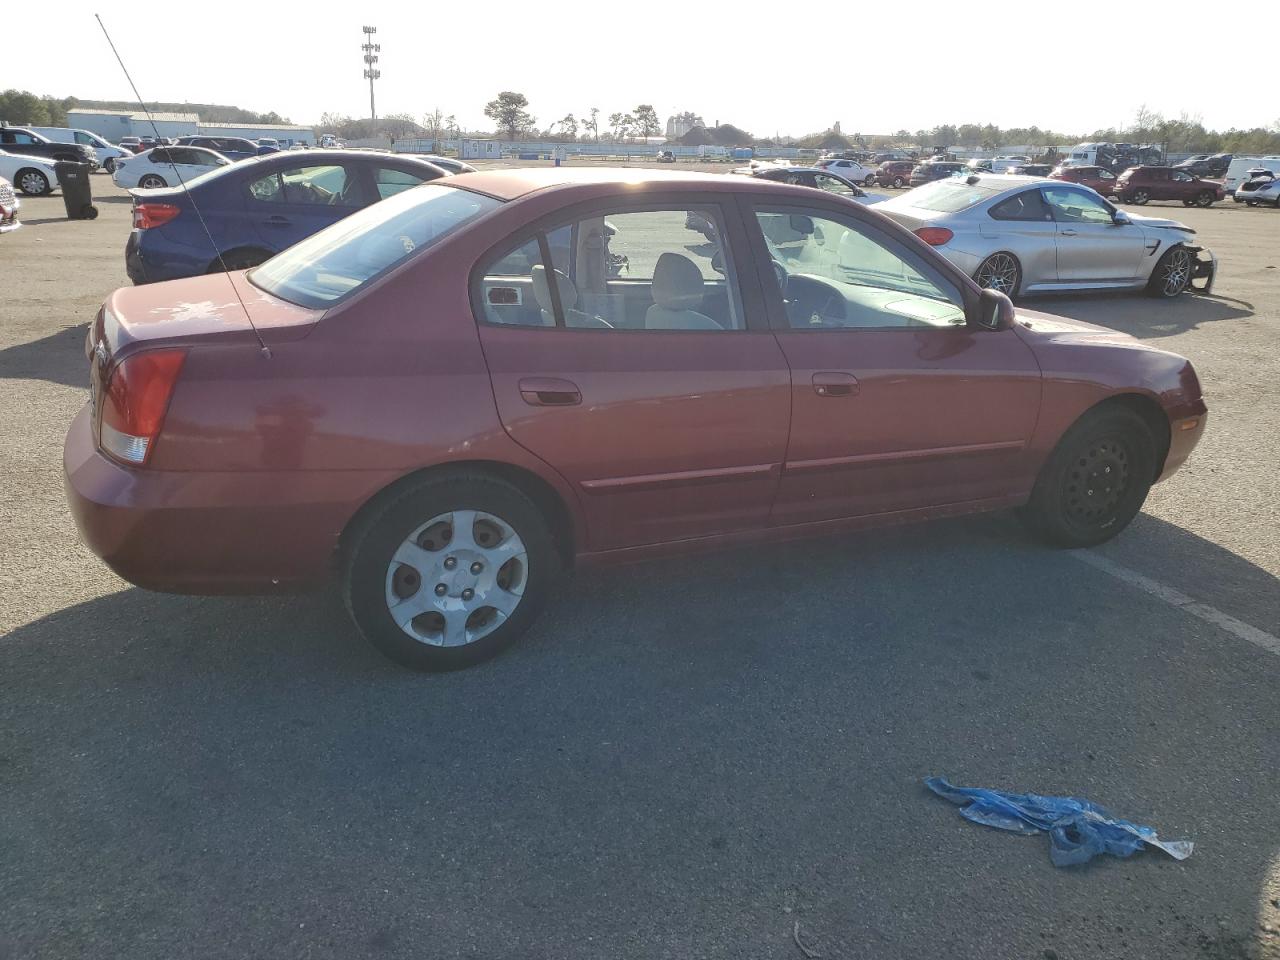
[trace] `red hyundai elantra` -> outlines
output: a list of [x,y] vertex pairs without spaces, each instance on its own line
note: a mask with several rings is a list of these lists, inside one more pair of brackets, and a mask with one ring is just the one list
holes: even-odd
[[385,654],[414,668],[450,669],[481,661],[512,642],[532,621],[560,570],[578,563],[785,538],[883,523],[1014,506],[1049,541],[1076,547],[1110,539],[1138,512],[1150,486],[1183,463],[1203,431],[1207,408],[1190,362],[1106,329],[1021,310],[995,291],[983,291],[925,244],[875,211],[815,189],[736,177],[562,168],[475,173],[412,189],[349,217],[251,271],[117,290],[101,309],[87,339],[93,397],[71,425],[64,450],[68,498],[85,542],[126,580],[153,589],[186,592],[271,592],[338,579],[357,626]]

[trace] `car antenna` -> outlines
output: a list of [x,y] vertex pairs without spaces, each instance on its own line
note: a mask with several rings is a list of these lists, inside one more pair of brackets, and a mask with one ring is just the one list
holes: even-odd
[[[223,272],[237,299],[260,347],[261,355],[266,359],[270,359],[272,355],[253,321],[249,310],[238,288],[230,277],[230,273],[222,254],[213,238],[206,221],[176,164],[170,161],[170,165],[195,213],[212,247]],[[100,16],[95,13],[94,15],[134,94],[153,131],[158,144],[161,140],[156,123],[149,109],[141,97],[135,84]]]

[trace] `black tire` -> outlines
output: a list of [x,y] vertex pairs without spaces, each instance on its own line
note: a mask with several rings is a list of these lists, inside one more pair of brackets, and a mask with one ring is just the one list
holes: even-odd
[[1004,293],[1012,299],[1018,295],[1022,278],[1020,263],[1012,253],[1001,251],[988,256],[975,271],[974,280],[980,287],[994,289]]
[[892,186],[899,189],[903,187],[904,183],[902,176],[895,176],[892,182]]
[[1155,476],[1156,444],[1149,427],[1138,413],[1124,406],[1110,405],[1086,413],[1063,436],[1041,471],[1027,505],[1021,510],[1021,518],[1036,535],[1050,543],[1069,548],[1094,546],[1113,538],[1129,524],[1142,507]]
[[[349,533],[342,571],[342,589],[348,612],[365,638],[388,658],[410,669],[436,672],[461,669],[491,658],[515,642],[534,621],[561,573],[561,562],[547,520],[528,497],[508,482],[480,473],[458,473],[417,482],[366,514]],[[460,510],[476,510],[499,518],[517,534],[525,547],[524,585],[521,597],[508,618],[483,636],[458,646],[441,646],[410,636],[392,617],[387,596],[393,555],[413,531],[434,518]],[[438,551],[447,553],[454,534],[450,531]],[[424,581],[416,589],[429,589]]]
[[156,174],[150,173],[144,175],[140,178],[138,186],[142,189],[149,189],[166,188],[168,185],[164,178]]
[[48,176],[41,170],[34,168],[22,168],[15,174],[14,185],[20,192],[27,196],[43,196],[52,192],[53,186]]
[[1148,203],[1150,199],[1149,192],[1141,189],[1133,191],[1128,202],[1138,205],[1144,205]]
[[1211,207],[1215,200],[1215,194],[1211,191],[1206,190],[1200,192],[1194,199],[1195,205],[1204,208]]
[[1185,199],[1181,202],[1183,202],[1184,206],[1190,207],[1194,205],[1196,202],[1190,199]]
[[1160,259],[1153,270],[1147,285],[1147,291],[1149,295],[1162,298],[1173,299],[1185,292],[1190,285],[1194,266],[1194,257],[1184,246],[1176,245],[1168,250]]
[[875,179],[874,175],[868,175],[863,182],[864,187],[871,187],[875,185]]
[[113,157],[105,160],[103,167],[104,171],[109,175],[114,173],[117,163],[117,159]]
[[208,265],[207,274],[214,274],[223,272],[224,268],[228,271],[235,271],[249,269],[259,265],[274,256],[272,252],[255,248],[241,248],[223,254],[220,260],[216,258]]

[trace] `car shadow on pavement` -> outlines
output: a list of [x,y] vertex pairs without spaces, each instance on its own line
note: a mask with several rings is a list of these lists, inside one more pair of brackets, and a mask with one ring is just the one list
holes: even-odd
[[88,323],[60,328],[54,333],[40,339],[0,349],[0,379],[40,379],[68,386],[88,388],[88,362],[85,356],[85,345]]
[[[1280,822],[1274,817],[1280,717],[1274,708],[1280,661],[1061,552],[1032,544],[1009,516],[996,516],[578,574],[519,645],[497,660],[457,674],[419,676],[387,664],[355,635],[339,602],[326,594],[274,599],[184,598],[128,589],[56,612],[0,638],[0,787],[4,794],[1,938],[19,955],[176,956],[192,943],[217,943],[217,955],[404,956],[501,956],[789,956],[796,921],[808,945],[829,957],[1009,956],[1254,958],[1262,922],[1277,923]],[[1063,871],[1050,866],[1046,841],[976,827],[920,786],[933,773],[962,784],[1083,796],[1198,847],[1184,864],[1152,852]],[[1225,549],[1151,517],[1135,528],[1146,559],[1215,572],[1206,586],[1274,587],[1275,579]]]
[[1188,294],[1169,300],[1158,300],[1140,295],[1093,295],[1073,294],[1052,297],[1020,298],[1019,305],[1029,309],[1071,318],[1106,327],[1140,338],[1167,337],[1195,329],[1205,324],[1254,317],[1253,304],[1244,301],[1207,295]]

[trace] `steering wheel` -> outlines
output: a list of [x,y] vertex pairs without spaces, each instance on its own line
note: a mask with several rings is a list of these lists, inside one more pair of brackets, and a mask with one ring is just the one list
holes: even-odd
[[782,297],[785,301],[787,297],[789,279],[789,275],[784,266],[778,260],[774,259],[771,261]]

